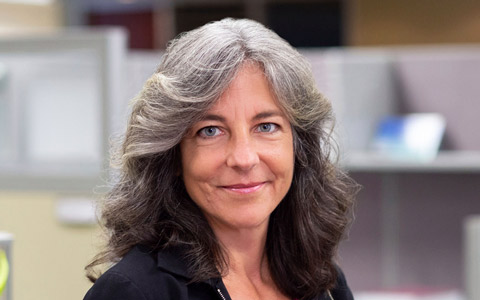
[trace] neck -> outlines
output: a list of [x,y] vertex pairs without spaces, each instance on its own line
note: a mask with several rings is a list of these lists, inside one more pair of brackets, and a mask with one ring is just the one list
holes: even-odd
[[245,229],[219,230],[218,227],[214,229],[215,234],[224,248],[227,256],[227,273],[222,278],[223,281],[233,299],[288,299],[277,287],[271,275],[265,249],[268,226],[268,221],[266,224],[253,228]]
[[265,247],[267,234],[268,224],[263,225],[258,227],[245,229],[220,229],[214,230],[217,237],[224,248],[228,257],[228,276],[235,275],[245,276],[249,278],[265,279],[265,277],[268,273],[268,264],[266,258]]

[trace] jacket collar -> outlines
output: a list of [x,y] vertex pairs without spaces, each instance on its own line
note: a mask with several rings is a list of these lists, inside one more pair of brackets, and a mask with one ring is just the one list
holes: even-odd
[[157,258],[157,266],[163,270],[170,273],[183,277],[187,279],[191,279],[192,277],[188,270],[188,265],[184,257],[185,250],[181,247],[169,247],[169,248],[158,251]]
[[[172,247],[168,247],[167,249],[159,250],[157,256],[157,267],[165,271],[174,275],[183,277],[188,280],[192,279],[192,275],[188,272],[188,264],[185,258],[185,248],[178,246],[174,246]],[[218,288],[220,284],[223,284],[220,278],[212,278],[204,282],[214,287]],[[320,300],[330,300],[326,292],[321,295],[321,296],[314,298]]]
[[[157,267],[173,275],[182,277],[190,281],[193,277],[188,268],[188,262],[185,258],[186,248],[179,246],[172,246],[165,249],[159,250],[157,256]],[[215,278],[211,278],[204,281],[203,282],[215,288],[219,288],[223,283],[220,277]]]

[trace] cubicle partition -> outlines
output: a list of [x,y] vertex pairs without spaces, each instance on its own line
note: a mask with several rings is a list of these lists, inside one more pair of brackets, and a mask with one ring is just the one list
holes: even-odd
[[465,247],[464,253],[465,257],[464,261],[465,267],[465,278],[466,284],[465,284],[467,299],[470,300],[480,300],[480,287],[479,283],[480,279],[480,215],[471,215],[465,219],[464,225]]
[[100,183],[102,172],[105,168],[109,150],[109,136],[116,131],[125,119],[126,104],[123,100],[124,65],[125,61],[127,36],[124,30],[116,28],[61,31],[30,36],[0,37],[0,189],[57,190],[70,192],[75,191],[89,191],[94,186]]

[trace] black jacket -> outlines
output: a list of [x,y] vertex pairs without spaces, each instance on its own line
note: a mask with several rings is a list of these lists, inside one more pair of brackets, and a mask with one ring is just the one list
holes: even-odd
[[[190,277],[187,271],[187,267],[178,254],[174,252],[162,251],[154,254],[146,249],[137,246],[132,249],[122,260],[102,275],[87,293],[83,300],[208,300],[231,300],[225,286],[220,278],[213,279],[198,283],[188,283]],[[354,300],[342,273],[340,272],[338,277],[337,286],[331,293],[335,300]],[[330,300],[328,294],[317,296],[314,300]]]

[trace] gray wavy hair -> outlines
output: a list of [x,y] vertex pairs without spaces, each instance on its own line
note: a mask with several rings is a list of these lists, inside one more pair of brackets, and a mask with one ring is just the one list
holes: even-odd
[[109,234],[108,246],[87,268],[89,279],[96,280],[92,267],[99,264],[118,260],[137,244],[143,244],[155,249],[181,245],[185,249],[185,257],[189,260],[194,281],[204,280],[226,272],[227,265],[224,253],[201,211],[187,194],[179,172],[181,168],[179,144],[185,134],[215,102],[230,84],[243,64],[252,62],[262,69],[278,102],[285,112],[292,126],[294,139],[295,167],[292,185],[287,195],[271,215],[266,248],[271,273],[278,287],[287,295],[302,300],[333,287],[337,273],[334,260],[337,247],[350,222],[350,211],[357,188],[354,182],[331,163],[330,156],[332,145],[331,135],[333,120],[331,104],[317,89],[309,64],[298,52],[276,34],[259,23],[249,20],[225,19],[208,24],[179,36],[169,44],[158,68],[135,99],[125,138],[116,158],[120,166],[120,179],[106,197],[102,215],[104,228]]

